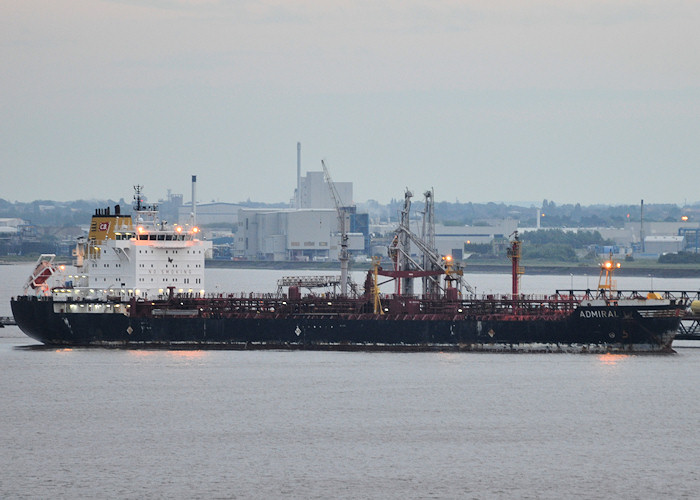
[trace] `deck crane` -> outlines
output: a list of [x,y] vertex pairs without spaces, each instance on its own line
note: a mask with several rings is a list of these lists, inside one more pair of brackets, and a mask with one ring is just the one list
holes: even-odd
[[340,196],[327,168],[324,160],[321,160],[325,179],[328,186],[335,205],[339,224],[340,238],[340,248],[339,260],[341,269],[340,286],[340,290],[341,296],[347,296],[348,280],[348,263],[349,259],[348,246],[348,236],[346,228],[346,208],[342,203]]
[[[435,227],[434,204],[434,193],[432,188],[424,192],[424,205],[423,216],[422,239],[430,249],[434,251],[436,247],[435,240]],[[423,293],[427,295],[436,295],[439,287],[437,281],[432,277],[422,277],[423,281]],[[424,270],[431,268],[431,259],[429,253],[423,252],[422,266]]]
[[[424,218],[423,237],[419,236],[410,229],[409,222],[410,200],[412,193],[406,189],[404,207],[399,225],[395,232],[395,237],[390,250],[390,255],[394,256],[395,262],[399,263],[398,268],[404,270],[411,266],[415,269],[425,272],[438,269],[443,270],[448,281],[447,288],[455,286],[460,292],[463,288],[472,293],[471,287],[463,281],[463,270],[456,266],[448,256],[442,257],[435,248],[433,201],[434,195],[432,190],[425,192],[426,202],[426,212]],[[429,295],[442,288],[433,276],[423,275],[426,280],[424,287],[424,293]],[[423,255],[422,264],[414,260],[410,255],[410,244],[414,244]],[[404,294],[412,294],[412,289],[410,283],[402,284],[397,293]]]

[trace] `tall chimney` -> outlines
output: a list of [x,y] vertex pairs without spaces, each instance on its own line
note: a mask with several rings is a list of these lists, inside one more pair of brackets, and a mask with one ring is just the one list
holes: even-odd
[[301,208],[301,144],[299,141],[297,144],[297,179],[296,202],[296,208],[297,210]]
[[196,182],[197,178],[196,175],[192,175],[192,225],[195,226],[196,224]]
[[644,202],[642,198],[641,202],[640,219],[640,237],[642,253],[645,253],[644,230],[643,222],[644,210]]

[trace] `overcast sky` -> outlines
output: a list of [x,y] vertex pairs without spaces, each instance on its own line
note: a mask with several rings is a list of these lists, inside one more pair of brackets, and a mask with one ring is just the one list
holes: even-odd
[[0,5],[0,164],[2,168],[1,199],[25,201],[132,197],[132,184],[143,184],[151,200],[164,196],[168,188],[189,198],[191,174],[197,174],[200,201],[289,201],[296,183],[296,142],[302,142],[302,170],[320,170],[324,158],[335,181],[354,181],[355,201],[400,199],[406,186],[419,193],[434,186],[437,201],[477,201],[549,200],[562,203],[689,203],[700,201],[700,1],[598,0],[570,2],[539,0],[227,1],[205,0],[1,0]]

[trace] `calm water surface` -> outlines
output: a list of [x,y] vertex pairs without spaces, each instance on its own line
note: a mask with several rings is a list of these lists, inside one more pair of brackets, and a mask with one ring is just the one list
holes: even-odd
[[[547,354],[138,351],[91,349],[38,349],[14,327],[0,332],[0,498],[373,498],[697,498],[700,487],[700,432],[697,424],[700,413],[700,348],[679,348],[676,356],[644,356]],[[260,272],[219,270],[208,276],[210,283],[255,283]],[[568,277],[528,277],[533,292],[569,287]],[[7,284],[19,266],[2,266],[2,315],[9,315]],[[484,274],[479,291],[506,281],[498,291],[507,291],[508,279]],[[678,288],[697,288],[691,280],[674,280]],[[268,272],[268,286],[280,273]]]

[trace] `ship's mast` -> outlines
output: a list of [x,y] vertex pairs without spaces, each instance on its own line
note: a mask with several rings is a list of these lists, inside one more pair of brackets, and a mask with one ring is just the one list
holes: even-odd
[[134,207],[135,211],[139,212],[142,211],[142,192],[143,186],[141,185],[135,185],[134,188],[135,193],[134,196],[135,205]]
[[518,232],[516,229],[511,235],[513,239],[507,253],[508,257],[511,259],[512,265],[511,275],[512,281],[512,293],[513,299],[519,295],[519,287],[520,277],[524,272],[524,268],[520,266],[521,256],[521,245],[522,243],[519,238]]
[[602,263],[599,277],[598,290],[614,290],[616,287],[616,282],[613,278],[615,269],[621,268],[621,264],[614,261],[612,252],[610,252],[609,259]]
[[134,201],[135,203],[133,208],[137,212],[157,212],[159,207],[155,204],[145,204],[143,195],[142,191],[144,186],[139,185],[135,185],[134,188],[135,193],[134,196]]
[[149,218],[151,223],[155,226],[158,224],[158,206],[155,204],[145,204],[142,192],[144,186],[136,185],[134,187],[135,194],[134,195],[134,210],[137,215],[137,223],[144,223],[143,216],[145,215]]

